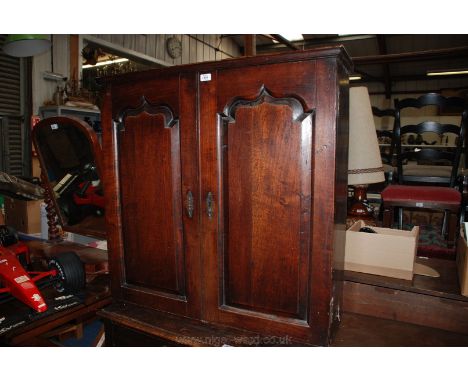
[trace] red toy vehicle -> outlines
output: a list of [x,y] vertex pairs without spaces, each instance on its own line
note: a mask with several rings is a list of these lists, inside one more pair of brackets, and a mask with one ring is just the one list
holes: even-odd
[[105,200],[100,187],[93,185],[93,182],[87,181],[79,184],[79,190],[73,194],[73,199],[75,204],[79,205],[84,206],[88,205],[96,207],[96,214],[101,216],[105,207]]
[[89,215],[104,216],[105,200],[103,193],[101,184],[95,166],[90,163],[84,165],[83,169],[80,173],[72,174],[68,174],[53,188],[59,196],[58,203],[62,212],[67,219],[68,225],[73,225],[80,222]]
[[67,252],[59,254],[48,261],[49,271],[26,271],[31,263],[30,254],[27,246],[18,240],[18,235],[11,227],[0,225],[0,301],[4,299],[7,300],[13,297],[18,299],[38,312],[43,312],[47,310],[47,306],[38,288],[53,284],[57,291],[62,292],[75,292],[83,288],[85,284],[85,274],[83,265],[77,255],[72,252]]

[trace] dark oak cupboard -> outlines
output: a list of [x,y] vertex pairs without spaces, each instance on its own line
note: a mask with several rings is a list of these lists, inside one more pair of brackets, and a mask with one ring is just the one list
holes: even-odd
[[106,319],[109,344],[121,344],[116,333],[137,332],[146,339],[188,345],[209,344],[200,339],[210,335],[224,339],[216,344],[232,343],[242,334],[287,338],[293,343],[327,345],[339,318],[341,295],[340,265],[343,261],[347,186],[348,100],[349,58],[340,46],[299,52],[244,58],[159,69],[104,79],[105,95],[102,113],[104,180],[107,200],[106,211],[110,265],[114,303],[101,314]]

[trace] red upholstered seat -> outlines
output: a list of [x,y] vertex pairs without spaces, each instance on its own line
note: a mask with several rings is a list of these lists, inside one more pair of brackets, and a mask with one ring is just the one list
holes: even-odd
[[460,205],[461,201],[461,194],[458,190],[448,187],[422,186],[396,185],[389,185],[382,191],[381,196],[384,202],[405,202],[412,201],[429,202]]

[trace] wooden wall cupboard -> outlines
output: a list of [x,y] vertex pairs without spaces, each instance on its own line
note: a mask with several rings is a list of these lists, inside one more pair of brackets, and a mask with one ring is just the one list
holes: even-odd
[[119,76],[105,80],[105,99],[102,113],[103,127],[104,179],[107,201],[106,212],[114,304],[101,313],[116,334],[115,325],[182,344],[199,344],[204,342],[184,340],[182,333],[215,334],[229,343],[242,334],[286,338],[296,343],[327,345],[338,320],[341,297],[340,264],[343,260],[346,211],[349,58],[340,46],[300,52],[245,58],[167,68]]

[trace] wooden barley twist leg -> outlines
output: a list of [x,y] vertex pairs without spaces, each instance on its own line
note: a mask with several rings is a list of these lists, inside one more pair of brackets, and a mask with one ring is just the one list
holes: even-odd
[[49,189],[45,186],[46,182],[45,178],[44,173],[41,173],[41,177],[42,183],[44,187],[44,202],[46,203],[46,207],[48,227],[48,242],[58,242],[63,240],[59,232],[57,225],[57,215],[53,201],[50,194]]

